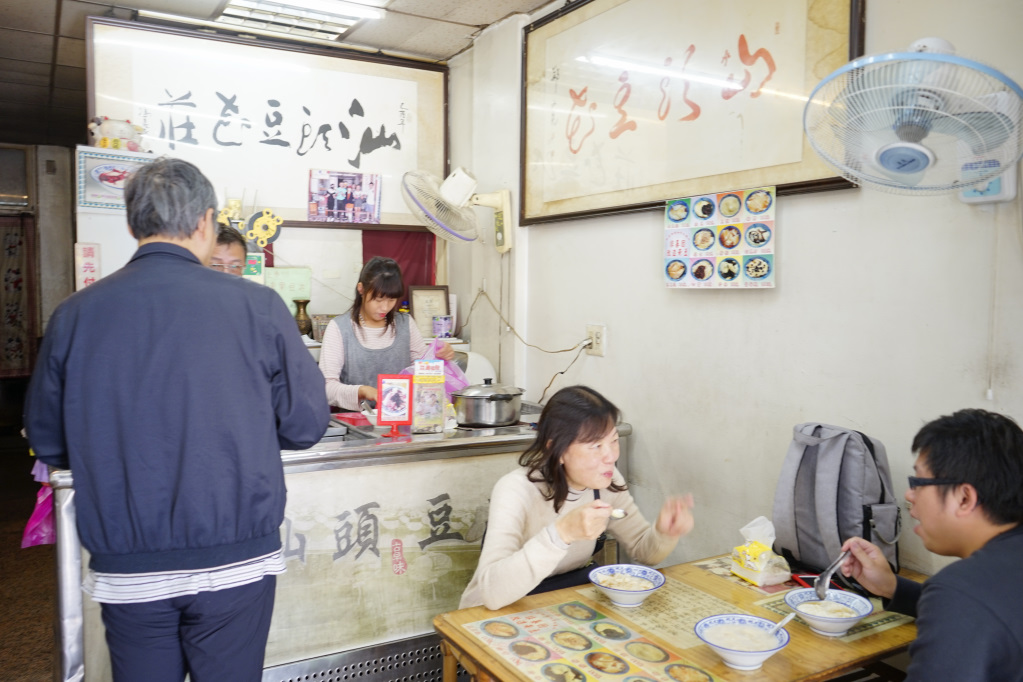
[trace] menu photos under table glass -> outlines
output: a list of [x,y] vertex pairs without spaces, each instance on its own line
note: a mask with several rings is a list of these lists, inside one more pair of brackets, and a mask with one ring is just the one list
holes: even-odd
[[674,579],[667,577],[663,587],[657,590],[638,607],[617,607],[592,585],[578,590],[581,595],[599,604],[601,608],[620,615],[647,631],[656,635],[681,649],[686,649],[703,644],[694,631],[695,624],[704,617],[727,613],[745,613],[735,605]]
[[617,620],[618,616],[682,650],[702,645],[694,632],[695,623],[708,615],[739,612],[734,605],[669,577],[664,586],[653,594],[638,608],[616,607],[592,585],[576,591],[600,607],[596,608],[575,601],[464,625],[468,630],[531,679],[548,682],[614,679],[635,682],[654,680],[672,682],[695,680],[702,682],[719,679],[673,651],[659,646]]
[[706,671],[672,651],[653,642],[599,610],[577,600],[464,625],[469,632],[531,680],[542,682],[583,682],[587,680],[622,680],[626,682],[708,682],[722,679]]
[[663,272],[667,288],[775,288],[775,214],[776,190],[774,186],[714,193],[666,201]]

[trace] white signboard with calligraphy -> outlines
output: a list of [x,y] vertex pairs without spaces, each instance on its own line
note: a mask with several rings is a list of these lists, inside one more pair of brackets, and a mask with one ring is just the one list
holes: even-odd
[[382,177],[380,203],[382,224],[416,224],[400,196],[400,180],[405,171],[421,169],[443,177],[446,121],[444,110],[446,67],[408,62],[379,63],[317,51],[250,43],[192,32],[108,19],[90,18],[90,115],[129,120],[144,128],[144,142],[155,154],[182,157],[196,164],[211,180],[221,198],[246,196],[246,206],[271,207],[285,220],[307,220],[310,170],[327,168]]
[[577,214],[614,212],[673,197],[702,194],[720,187],[807,184],[830,179],[835,173],[811,151],[802,131],[802,111],[811,88],[824,76],[847,61],[855,0],[717,0],[581,0],[527,28],[525,57],[522,221],[526,224],[560,219]]

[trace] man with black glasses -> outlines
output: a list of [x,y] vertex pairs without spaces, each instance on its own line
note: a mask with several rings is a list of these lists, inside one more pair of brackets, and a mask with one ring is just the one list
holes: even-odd
[[242,276],[244,270],[247,250],[245,240],[239,231],[231,227],[221,227],[218,232],[216,244],[208,267],[232,274]]
[[873,593],[884,598],[886,609],[917,617],[918,636],[910,648],[909,680],[1023,680],[1023,590],[1018,583],[1023,557],[1023,430],[1011,418],[978,409],[964,409],[926,424],[916,435],[911,446],[917,458],[906,495],[912,517],[918,522],[914,529],[929,552],[962,559],[946,567],[922,584],[894,575],[879,548],[861,538],[850,538],[842,547],[852,551],[841,570]]

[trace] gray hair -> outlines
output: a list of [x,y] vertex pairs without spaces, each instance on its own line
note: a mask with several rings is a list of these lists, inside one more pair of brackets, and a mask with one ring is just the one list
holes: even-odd
[[186,239],[196,230],[198,222],[209,209],[217,210],[216,196],[212,185],[196,166],[179,158],[161,157],[151,163],[143,165],[130,176],[125,188],[125,198],[128,222],[132,235],[137,239],[159,236]]

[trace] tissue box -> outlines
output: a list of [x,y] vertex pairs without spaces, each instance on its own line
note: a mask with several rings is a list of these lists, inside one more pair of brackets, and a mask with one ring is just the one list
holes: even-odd
[[764,586],[771,575],[767,570],[776,556],[771,548],[758,541],[750,541],[742,545],[733,548],[731,556],[731,572],[736,575],[753,584],[759,586]]

